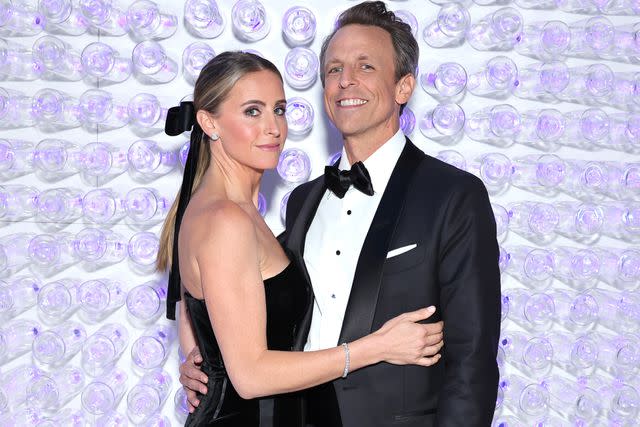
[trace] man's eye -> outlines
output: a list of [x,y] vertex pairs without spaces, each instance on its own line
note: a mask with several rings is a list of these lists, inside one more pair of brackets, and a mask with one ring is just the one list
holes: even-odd
[[342,68],[340,67],[333,67],[328,70],[327,74],[330,74],[335,73],[341,71]]
[[276,109],[274,111],[276,115],[281,116],[285,115],[286,111],[286,107],[276,107]]
[[259,115],[260,114],[260,110],[259,109],[254,107],[255,108],[250,108],[246,110],[245,109],[245,114],[248,116],[254,117]]
[[374,67],[372,65],[368,64],[363,64],[362,67],[364,69],[373,69]]

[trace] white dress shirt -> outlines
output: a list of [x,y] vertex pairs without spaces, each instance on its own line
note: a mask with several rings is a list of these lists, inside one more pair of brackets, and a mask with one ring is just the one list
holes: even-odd
[[[368,196],[351,186],[341,200],[327,189],[320,202],[314,218],[306,235],[304,251],[304,260],[309,273],[315,297],[311,325],[304,351],[317,350],[337,346],[361,249],[387,184],[406,142],[404,134],[399,129],[396,134],[363,162],[370,175],[374,192],[373,196]],[[349,169],[350,165],[344,147],[339,166],[340,170]]]

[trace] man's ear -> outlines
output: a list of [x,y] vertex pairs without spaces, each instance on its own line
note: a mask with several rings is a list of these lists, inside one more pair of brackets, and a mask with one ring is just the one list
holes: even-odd
[[196,114],[196,119],[203,131],[207,136],[210,136],[217,133],[215,123],[212,114],[203,110],[199,110]]
[[415,87],[416,81],[414,74],[407,74],[398,81],[396,85],[396,91],[395,98],[396,96],[396,101],[399,105],[406,104],[409,100],[412,94]]

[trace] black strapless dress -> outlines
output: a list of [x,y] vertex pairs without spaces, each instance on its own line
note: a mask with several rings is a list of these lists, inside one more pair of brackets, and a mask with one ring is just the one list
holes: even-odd
[[[227,374],[218,344],[215,337],[204,300],[194,298],[186,292],[184,298],[203,359],[202,368],[203,372],[208,375],[207,395],[199,395],[200,403],[194,412],[188,416],[185,426],[194,427],[206,426],[217,427],[259,427],[259,400],[245,400],[237,394]],[[272,350],[290,350],[293,343],[295,327],[305,313],[308,298],[306,285],[302,275],[293,261],[284,270],[275,276],[264,281],[265,290],[267,322],[266,326],[268,348]]]

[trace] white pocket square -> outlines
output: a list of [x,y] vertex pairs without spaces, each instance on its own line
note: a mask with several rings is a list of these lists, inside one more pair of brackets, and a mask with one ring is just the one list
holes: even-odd
[[417,247],[417,244],[413,244],[405,246],[389,251],[386,258],[388,259],[404,253],[409,251]]

